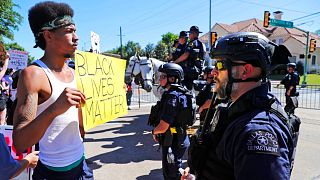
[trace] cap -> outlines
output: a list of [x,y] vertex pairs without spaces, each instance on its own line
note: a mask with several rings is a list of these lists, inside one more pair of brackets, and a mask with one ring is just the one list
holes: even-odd
[[191,26],[189,31],[187,32],[189,33],[194,32],[201,33],[203,32],[200,32],[199,28],[197,27],[199,26]]
[[183,37],[187,37],[187,32],[185,31],[181,31],[179,35],[179,38]]

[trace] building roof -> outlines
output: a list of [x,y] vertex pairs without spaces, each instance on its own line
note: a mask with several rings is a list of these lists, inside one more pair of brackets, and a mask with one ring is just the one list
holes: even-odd
[[[297,40],[303,44],[305,45],[306,41],[306,37],[305,32],[297,28],[286,28],[280,27],[270,26],[266,29],[263,25],[263,21],[256,18],[252,18],[247,20],[236,22],[230,25],[222,23],[217,23],[213,26],[212,31],[214,31],[214,26],[219,26],[229,33],[240,32],[256,32],[260,33],[264,35],[270,39],[277,39],[275,38],[280,37],[284,38],[284,42],[291,37]],[[320,36],[316,35],[317,34],[310,33],[310,37],[318,40],[317,47],[320,47]],[[204,42],[208,42],[208,33],[207,33],[202,36],[199,39]]]

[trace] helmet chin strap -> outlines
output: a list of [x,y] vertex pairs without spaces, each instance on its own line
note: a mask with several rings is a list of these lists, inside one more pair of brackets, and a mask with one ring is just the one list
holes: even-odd
[[231,63],[228,63],[228,68],[227,66],[228,74],[228,82],[226,86],[226,92],[227,98],[231,98],[231,95],[233,83],[246,82],[257,82],[261,80],[261,77],[253,78],[248,78],[244,80],[240,79],[237,79],[233,78],[232,73],[232,68]]

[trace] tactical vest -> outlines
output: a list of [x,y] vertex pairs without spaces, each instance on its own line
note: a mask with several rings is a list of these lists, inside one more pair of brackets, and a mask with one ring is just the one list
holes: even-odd
[[[214,117],[212,124],[214,124],[214,130],[210,129],[206,129],[206,136],[205,134],[203,140],[200,144],[197,139],[198,137],[197,135],[191,138],[191,144],[189,152],[189,156],[190,162],[188,162],[190,167],[194,170],[198,177],[198,179],[234,179],[233,171],[233,167],[227,163],[219,159],[222,157],[218,157],[215,150],[221,139],[227,127],[235,120],[244,115],[248,121],[255,117],[259,112],[263,111],[270,112],[278,117],[286,126],[282,128],[288,128],[290,133],[287,134],[289,143],[288,145],[291,168],[292,170],[294,159],[294,154],[297,143],[299,131],[300,121],[298,117],[294,116],[288,117],[281,107],[279,109],[279,102],[276,102],[275,97],[270,94],[271,98],[263,103],[255,104],[250,99],[251,94],[247,94],[247,98],[242,99],[242,101],[238,102],[232,109],[224,107],[219,107]],[[219,172],[212,177],[212,173],[213,169],[215,172]]]

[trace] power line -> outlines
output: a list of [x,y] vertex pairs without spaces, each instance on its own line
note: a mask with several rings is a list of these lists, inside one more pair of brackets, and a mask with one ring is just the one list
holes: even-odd
[[257,3],[244,0],[237,0],[237,1],[250,4],[264,7],[270,7],[272,8],[285,10],[289,11],[302,13],[307,14],[308,12],[299,11],[291,9],[289,9],[281,7],[272,6],[265,4]]
[[320,14],[320,12],[315,12],[317,13],[314,13],[304,16],[291,20],[289,21],[294,21],[304,18],[318,14]]

